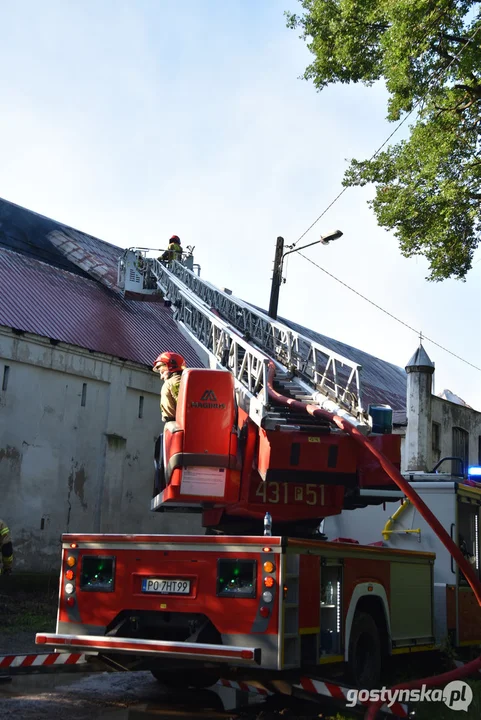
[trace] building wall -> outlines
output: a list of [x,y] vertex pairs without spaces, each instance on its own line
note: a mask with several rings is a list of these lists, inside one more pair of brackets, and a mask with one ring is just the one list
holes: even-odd
[[176,532],[189,533],[202,532],[199,515],[153,514],[149,509],[153,483],[153,452],[155,439],[162,429],[159,405],[159,377],[141,366],[65,344],[52,345],[47,338],[26,334],[17,336],[8,328],[0,327],[0,515],[11,527],[18,570],[56,570],[58,566],[61,534],[65,532]]
[[[466,439],[466,447],[461,454],[469,466],[481,463],[481,413],[471,408],[451,402],[432,394],[432,375],[434,367],[408,366],[407,401],[407,426],[403,466],[404,471],[431,471],[443,457],[460,456],[460,449],[454,445],[453,432],[456,427],[458,436],[464,434]],[[440,466],[439,472],[460,473],[460,464],[447,461]]]
[[[481,413],[461,405],[437,397],[432,395],[432,423],[430,429],[431,436],[429,446],[431,450],[431,459],[433,467],[440,458],[453,455],[453,428],[460,428],[468,433],[469,465],[481,464]],[[432,428],[435,422],[439,427],[439,443],[435,442],[436,431]],[[450,472],[450,463],[444,463],[440,470],[446,472]]]

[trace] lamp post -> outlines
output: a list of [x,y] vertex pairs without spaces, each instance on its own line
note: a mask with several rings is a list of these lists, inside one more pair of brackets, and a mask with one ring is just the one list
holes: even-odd
[[326,245],[330,242],[341,237],[344,234],[339,230],[335,230],[315,241],[306,245],[288,250],[287,252],[283,253],[284,245],[284,240],[281,236],[277,238],[274,266],[271,288],[270,300],[268,314],[273,319],[277,319],[280,286],[282,282],[283,263],[286,256],[320,243]]

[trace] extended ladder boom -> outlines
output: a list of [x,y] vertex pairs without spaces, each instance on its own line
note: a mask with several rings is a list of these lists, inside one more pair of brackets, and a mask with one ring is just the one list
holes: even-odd
[[361,402],[360,366],[356,363],[288,327],[238,298],[220,290],[201,278],[180,262],[174,261],[168,267],[156,259],[144,258],[141,271],[145,277],[150,272],[167,301],[171,303],[175,319],[209,354],[215,365],[233,372],[242,403],[252,418],[259,424],[266,415],[272,414],[267,395],[267,365],[271,359],[277,366],[276,378],[284,394],[338,413],[357,426],[366,430],[370,429],[370,420],[363,410]]

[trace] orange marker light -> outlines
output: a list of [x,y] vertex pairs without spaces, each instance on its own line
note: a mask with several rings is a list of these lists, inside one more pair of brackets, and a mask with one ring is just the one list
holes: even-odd
[[263,552],[271,552],[272,549],[268,547],[264,547],[263,550]]
[[76,563],[76,561],[75,557],[71,556],[70,555],[67,559],[67,564],[69,567],[73,567]]
[[267,588],[273,587],[274,583],[274,579],[270,576],[268,576],[264,578],[264,583],[265,587],[269,587]]
[[274,565],[272,562],[268,561],[264,563],[263,567],[265,572],[271,573],[274,569]]
[[77,544],[76,543],[72,543],[71,542],[70,547],[73,549],[77,548]]
[[72,580],[74,577],[74,573],[72,569],[66,571],[65,576],[67,580]]

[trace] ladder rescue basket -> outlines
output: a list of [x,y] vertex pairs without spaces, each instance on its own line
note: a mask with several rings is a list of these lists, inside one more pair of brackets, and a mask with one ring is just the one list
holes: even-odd
[[188,505],[203,506],[206,502],[224,505],[237,502],[239,498],[240,476],[237,454],[237,413],[235,399],[233,375],[226,370],[188,369],[183,372],[180,386],[175,421],[167,422],[164,429],[163,454],[165,481],[165,490],[153,500],[153,505],[180,503]]

